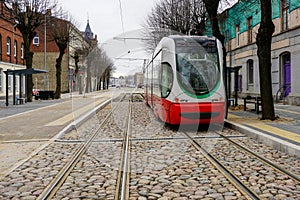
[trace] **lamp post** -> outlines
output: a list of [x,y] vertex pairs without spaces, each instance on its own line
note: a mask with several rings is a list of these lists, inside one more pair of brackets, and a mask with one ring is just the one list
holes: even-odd
[[[47,12],[45,13],[44,22],[45,20],[44,25],[44,69],[46,72],[46,67],[47,69],[46,64],[46,40],[47,42],[46,37],[46,32],[47,34],[46,26]],[[47,83],[47,77],[46,73],[44,73],[44,91],[46,91]]]

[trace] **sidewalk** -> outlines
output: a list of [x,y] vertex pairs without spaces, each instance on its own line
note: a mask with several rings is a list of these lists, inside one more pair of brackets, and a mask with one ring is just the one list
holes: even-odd
[[66,126],[72,122],[74,122],[86,114],[111,97],[111,93],[108,91],[101,91],[85,94],[85,96],[72,93],[62,95],[61,99],[53,100],[36,100],[19,105],[11,105],[7,106],[1,103],[0,110],[0,142],[12,140],[45,140],[50,139],[62,131]]
[[102,91],[96,91],[98,92],[93,92],[84,94],[80,94],[77,92],[61,94],[61,98],[59,99],[41,100],[37,100],[33,99],[33,101],[18,105],[13,105],[13,101],[12,100],[10,96],[8,107],[7,105],[6,107],[6,100],[4,99],[0,99],[0,119],[3,118],[14,115],[22,113],[29,111],[32,111],[41,108],[54,105],[60,103],[70,100],[73,98],[80,98],[94,96],[100,93],[102,93]]
[[[244,111],[243,106],[239,109],[235,110],[233,109],[229,109],[227,124],[230,127],[237,129],[251,137],[278,150],[288,153],[288,154],[298,156],[300,159],[300,106],[287,105],[279,104],[275,104],[275,115],[279,117],[276,121],[264,120],[260,120],[262,114],[258,114],[254,111]],[[239,102],[239,106],[244,104],[241,102]]]

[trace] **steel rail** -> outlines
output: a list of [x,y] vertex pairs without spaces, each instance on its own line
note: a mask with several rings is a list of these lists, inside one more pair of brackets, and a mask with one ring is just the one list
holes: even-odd
[[246,147],[243,146],[232,140],[228,137],[218,132],[217,132],[220,136],[236,146],[241,149],[242,149],[252,155],[256,157],[263,162],[267,164],[273,168],[285,174],[296,181],[300,182],[300,177],[285,169],[274,163],[267,159],[263,157],[251,150]]
[[205,157],[211,163],[230,181],[233,185],[235,185],[240,192],[245,195],[245,197],[249,199],[258,200],[260,199],[258,195],[245,185],[232,173],[223,165],[212,155],[208,152],[193,138],[186,132],[184,131],[182,131],[185,136],[189,138],[195,148],[197,148]]
[[[59,188],[64,182],[73,169],[84,154],[85,153],[95,137],[99,134],[99,131],[104,124],[112,114],[113,112],[117,107],[114,108],[114,109],[110,111],[110,112],[99,125],[92,135],[89,138],[84,144],[81,144],[72,157],[64,166],[58,173],[56,177],[54,178],[37,199],[39,200],[43,200],[50,199],[55,195]],[[124,100],[123,99],[122,97],[120,101]]]
[[[130,138],[129,138],[131,130],[131,112],[132,114],[131,104],[129,100],[129,109],[128,116],[126,122],[126,128],[124,132],[124,136],[122,141],[123,143],[122,151],[121,156],[122,154],[119,170],[115,195],[115,200],[125,200],[129,198],[129,190],[128,186],[129,182],[129,177],[130,165],[129,167],[130,161],[129,163],[130,157]],[[131,101],[131,96],[130,99]]]

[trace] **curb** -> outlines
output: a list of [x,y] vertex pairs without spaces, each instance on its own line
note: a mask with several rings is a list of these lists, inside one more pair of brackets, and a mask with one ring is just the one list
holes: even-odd
[[78,119],[77,119],[71,123],[67,125],[67,126],[51,139],[52,140],[56,140],[64,135],[69,132],[76,129],[77,126],[79,126],[85,122],[89,119],[94,115],[95,115],[95,112],[97,112],[108,104],[112,99],[110,99],[112,98],[108,99],[103,102],[92,110],[91,110],[82,116]]
[[300,158],[300,147],[297,145],[288,142],[278,138],[253,129],[240,124],[239,124],[225,120],[225,127],[226,127],[239,131],[244,134],[254,139],[259,142],[260,142],[277,150],[288,154],[289,155],[294,156]]

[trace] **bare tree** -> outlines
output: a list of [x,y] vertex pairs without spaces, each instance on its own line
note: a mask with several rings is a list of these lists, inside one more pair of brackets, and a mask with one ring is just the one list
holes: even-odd
[[[107,80],[107,76],[109,80],[109,78],[111,73],[113,72],[114,68],[109,66],[113,66],[111,59],[106,55],[105,51],[97,46],[96,46],[92,49],[90,48],[92,47],[86,44],[82,44],[81,48],[76,49],[74,56],[76,69],[75,70],[75,76],[80,69],[78,64],[81,59],[84,62],[86,62],[87,78],[87,83],[85,88],[84,88],[86,93],[87,92],[94,90],[91,88],[92,84],[91,83],[92,77],[96,77],[97,79],[97,90],[101,89],[100,85],[103,79]],[[81,88],[81,84],[79,87],[79,93],[82,94]],[[79,85],[81,81],[82,80],[79,80]]]
[[156,4],[151,13],[149,14],[145,24],[146,30],[145,37],[149,38],[153,38],[153,40],[145,40],[148,51],[153,51],[153,50],[162,37],[172,34],[197,35],[201,35],[205,32],[206,16],[206,11],[202,0],[189,0],[185,1],[181,0],[165,0],[167,1],[162,1]]
[[275,115],[273,99],[272,94],[272,90],[271,67],[271,52],[272,34],[274,33],[275,29],[274,25],[272,21],[272,9],[271,0],[260,0],[261,4],[261,21],[256,40],[256,43],[258,48],[257,52],[259,61],[260,87],[260,91],[262,99],[262,119],[266,119],[275,120]]
[[[103,49],[99,48],[95,48],[90,54],[90,55],[88,56],[92,58],[91,67],[91,76],[95,78],[97,81],[97,89],[100,89],[101,82],[101,78],[103,78],[103,75],[109,75],[109,76],[104,78],[105,80],[109,80],[110,76],[114,70],[113,64],[112,60],[108,57]],[[103,73],[108,70],[110,72],[108,73]],[[107,67],[108,66],[110,67]]]
[[[84,89],[84,92],[88,92],[89,84],[91,82],[87,81],[89,80],[91,76],[90,73],[91,60],[92,59],[88,58],[90,53],[93,49],[94,47],[89,39],[83,39],[83,41],[81,43],[81,47],[77,47],[74,54],[75,64],[76,67],[75,72],[75,76],[77,76],[78,71],[81,70],[87,70],[86,73],[87,71],[86,83],[85,88],[82,88],[81,81],[82,83],[82,79],[78,80],[79,84],[79,94],[82,94],[82,89]],[[78,64],[80,61],[80,60],[84,63],[86,63],[86,65],[84,69],[80,69]]]
[[55,64],[56,70],[56,88],[54,97],[55,99],[59,99],[61,95],[61,79],[62,63],[63,57],[66,52],[66,50],[72,37],[74,37],[72,34],[72,29],[74,25],[69,21],[56,17],[51,17],[49,20],[52,27],[53,28],[49,29],[50,40],[53,40],[56,44],[59,50],[59,54],[57,59],[56,60],[56,66]]
[[[12,19],[22,35],[24,43],[24,58],[26,61],[26,68],[28,69],[32,68],[33,55],[34,53],[30,49],[31,43],[36,34],[36,29],[44,23],[44,16],[48,9],[52,9],[56,7],[56,2],[51,0],[5,0],[5,2],[11,10],[12,14]],[[32,95],[33,83],[32,76],[30,73],[27,77],[27,89],[26,87],[27,94],[26,94],[28,102],[32,102]]]

